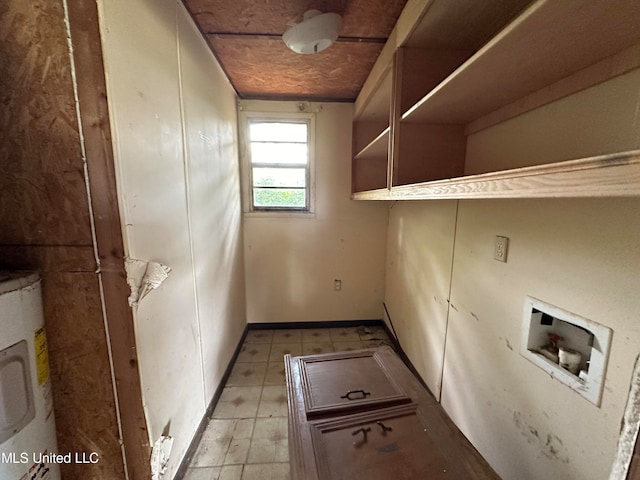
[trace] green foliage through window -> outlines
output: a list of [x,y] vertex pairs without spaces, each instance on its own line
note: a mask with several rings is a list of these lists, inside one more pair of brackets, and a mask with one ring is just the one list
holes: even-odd
[[274,189],[254,188],[254,207],[259,208],[265,208],[269,207],[280,208],[289,208],[302,209],[306,208],[305,190],[301,189]]
[[309,124],[306,122],[255,120],[249,123],[252,187],[252,198],[253,208],[262,210],[275,209],[307,210],[309,206],[308,198],[309,178]]

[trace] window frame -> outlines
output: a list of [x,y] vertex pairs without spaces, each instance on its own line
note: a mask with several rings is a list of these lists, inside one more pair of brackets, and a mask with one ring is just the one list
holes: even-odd
[[[309,113],[257,112],[239,111],[240,124],[239,133],[241,148],[242,182],[244,186],[243,191],[244,209],[245,214],[291,216],[315,214],[315,114]],[[307,149],[308,153],[306,169],[306,207],[263,207],[254,205],[253,188],[253,166],[260,166],[278,168],[294,168],[289,164],[275,162],[266,164],[253,164],[251,157],[251,141],[249,128],[251,124],[261,122],[286,123],[301,123],[307,125]],[[297,164],[295,168],[302,168]]]

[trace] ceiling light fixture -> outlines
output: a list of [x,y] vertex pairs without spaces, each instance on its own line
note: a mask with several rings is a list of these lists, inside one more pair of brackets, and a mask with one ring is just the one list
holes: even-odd
[[288,29],[282,36],[284,42],[288,48],[297,53],[302,54],[309,54],[318,53],[324,50],[333,44],[338,37],[341,20],[340,14],[332,13],[323,13],[318,10],[309,10],[303,14],[303,21]]

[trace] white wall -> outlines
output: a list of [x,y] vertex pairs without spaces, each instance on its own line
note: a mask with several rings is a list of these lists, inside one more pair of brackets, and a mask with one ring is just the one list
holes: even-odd
[[245,326],[244,286],[235,93],[181,3],[174,0],[108,0],[100,4],[109,103],[116,156],[118,190],[126,252],[130,257],[163,263],[173,269],[168,279],[141,302],[134,316],[143,394],[151,443],[166,431],[175,439],[167,478],[172,478],[194,434],[231,358]]
[[[253,213],[244,215],[245,262],[247,285],[247,318],[250,323],[340,320],[381,319],[382,315],[382,303],[384,284],[385,233],[388,207],[385,203],[358,202],[350,200],[350,185],[352,104],[314,104],[308,105],[308,110],[316,112],[316,144],[315,167],[316,203],[314,215],[293,216]],[[277,102],[243,101],[242,106],[247,111],[297,112],[297,102]],[[334,292],[333,279],[342,279],[342,291]]]
[[[633,366],[640,349],[640,242],[640,199],[618,199],[471,200],[459,202],[456,222],[455,202],[398,202],[391,211],[388,246],[386,303],[408,355],[436,395],[442,385],[442,406],[503,479],[607,479],[613,459]],[[640,70],[620,77],[478,133],[468,139],[467,159],[468,171],[482,171],[497,166],[530,164],[640,147]],[[596,407],[519,355],[524,295],[531,295],[612,328],[613,338],[601,407]],[[493,260],[494,235],[511,238],[507,264]],[[451,280],[449,316],[437,301]],[[451,277],[446,278],[450,259],[454,258]],[[432,230],[439,225],[447,239]],[[441,366],[444,372],[441,378],[436,374]],[[393,291],[390,285],[405,285]],[[439,363],[444,348],[444,364]]]
[[453,256],[453,241],[456,223],[457,201],[423,202],[395,202],[390,213],[386,264],[385,301],[390,318],[397,335],[401,348],[410,357],[415,368],[437,398],[440,394],[446,332],[450,281]]

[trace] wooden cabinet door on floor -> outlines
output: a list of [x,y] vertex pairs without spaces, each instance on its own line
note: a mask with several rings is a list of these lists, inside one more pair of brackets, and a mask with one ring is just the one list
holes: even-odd
[[410,404],[323,421],[311,423],[313,447],[315,451],[319,480],[357,480],[414,480],[422,478],[429,471],[429,480],[452,479],[447,474],[447,462],[439,453],[437,448],[418,418],[415,404]]
[[308,418],[342,412],[353,412],[363,409],[411,402],[410,398],[405,395],[394,380],[392,375],[379,353],[373,350],[306,356],[299,358],[306,414]]
[[289,414],[289,445],[292,480],[367,480],[462,479],[495,480],[499,478],[450,420],[433,397],[419,382],[390,347],[299,357],[285,356]]

